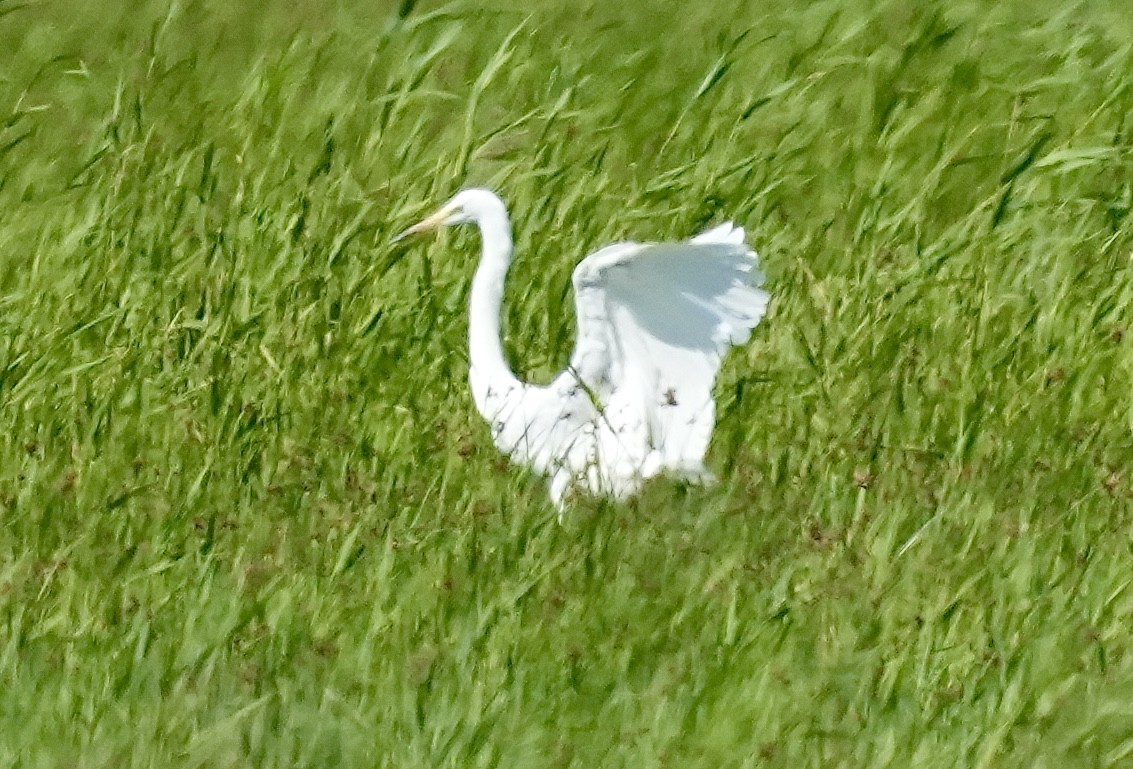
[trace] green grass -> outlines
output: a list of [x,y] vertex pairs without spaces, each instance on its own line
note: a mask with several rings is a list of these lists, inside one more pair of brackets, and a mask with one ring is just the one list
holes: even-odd
[[[1123,767],[1133,763],[1133,218],[1133,19],[1119,0],[660,2],[503,2],[267,3],[2,0],[0,13],[0,307],[0,766],[35,767]],[[628,504],[582,503],[559,525],[540,480],[500,459],[467,394],[464,308],[478,244],[467,232],[394,247],[389,237],[461,186],[489,184],[512,203],[518,251],[505,306],[506,348],[521,373],[543,381],[566,362],[574,333],[568,274],[584,253],[618,238],[679,238],[726,217],[745,225],[769,275],[772,312],[722,372],[711,465],[722,481],[707,490],[659,480]]]

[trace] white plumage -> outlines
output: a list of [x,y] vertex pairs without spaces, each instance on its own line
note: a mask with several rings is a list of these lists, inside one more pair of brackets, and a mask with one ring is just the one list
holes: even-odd
[[727,222],[686,242],[667,244],[619,243],[602,249],[582,260],[573,273],[578,325],[577,342],[568,368],[545,387],[520,382],[510,369],[501,350],[499,321],[504,279],[510,262],[512,246],[508,216],[502,200],[488,190],[470,189],[457,194],[439,210],[405,234],[468,221],[480,226],[484,251],[472,284],[469,333],[471,390],[478,411],[488,420],[496,445],[513,459],[549,477],[551,498],[560,511],[569,492],[578,489],[619,498],[634,494],[645,480],[665,470],[696,481],[711,477],[703,463],[716,416],[711,388],[727,348],[745,342],[766,311],[769,297],[762,289],[756,254],[745,244],[743,229]]

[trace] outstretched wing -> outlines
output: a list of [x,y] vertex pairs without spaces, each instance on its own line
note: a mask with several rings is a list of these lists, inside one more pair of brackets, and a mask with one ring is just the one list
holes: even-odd
[[686,242],[670,244],[623,243],[607,247],[584,259],[573,272],[579,335],[570,364],[575,374],[605,404],[616,398],[620,410],[629,407],[648,427],[650,441],[663,466],[693,474],[703,473],[703,460],[716,416],[712,387],[723,356],[731,345],[744,343],[767,309],[769,295],[760,288],[764,278],[757,268],[757,255],[744,243],[744,230],[725,223]]

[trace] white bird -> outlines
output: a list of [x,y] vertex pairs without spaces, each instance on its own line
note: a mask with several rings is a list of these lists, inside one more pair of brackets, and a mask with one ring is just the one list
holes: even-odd
[[637,492],[645,480],[665,470],[694,481],[712,478],[703,463],[716,416],[712,388],[722,358],[730,346],[744,343],[765,313],[769,300],[755,254],[745,243],[744,230],[727,222],[684,242],[667,244],[627,242],[610,245],[585,258],[573,272],[578,331],[569,367],[545,387],[520,381],[507,365],[500,338],[500,316],[505,277],[512,258],[511,222],[503,201],[487,189],[465,189],[454,196],[437,211],[397,237],[460,223],[477,224],[484,249],[471,286],[469,331],[470,385],[476,408],[489,423],[495,444],[515,462],[526,464],[549,479],[550,496],[561,515],[568,492],[580,490],[621,499]]

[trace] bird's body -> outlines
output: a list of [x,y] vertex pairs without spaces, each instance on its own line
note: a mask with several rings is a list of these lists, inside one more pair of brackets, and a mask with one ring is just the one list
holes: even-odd
[[465,190],[411,231],[468,221],[479,225],[484,249],[471,289],[469,337],[471,391],[477,410],[489,422],[494,443],[514,460],[550,478],[550,497],[560,509],[572,489],[621,499],[636,492],[645,480],[665,470],[697,481],[709,476],[703,462],[715,420],[715,404],[711,389],[723,355],[731,345],[744,343],[767,309],[768,295],[760,289],[756,254],[744,244],[744,231],[727,223],[680,244],[617,243],[584,258],[572,274],[579,328],[569,367],[545,387],[521,382],[508,367],[500,342],[500,308],[512,247],[509,221],[502,200],[486,190]]

